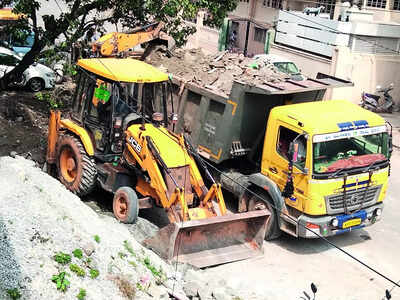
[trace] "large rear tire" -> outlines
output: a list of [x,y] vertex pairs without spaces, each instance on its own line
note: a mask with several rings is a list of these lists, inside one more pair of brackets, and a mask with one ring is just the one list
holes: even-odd
[[261,198],[267,200],[265,201],[261,200],[260,198],[252,194],[248,203],[248,211],[267,209],[271,213],[267,223],[267,227],[265,235],[265,240],[272,240],[278,238],[282,233],[279,227],[278,220],[278,216],[275,209],[272,205],[273,201],[270,196],[264,193],[260,193],[256,189],[255,193],[257,193]]
[[60,137],[57,143],[57,168],[59,180],[71,191],[79,196],[83,196],[91,192],[96,184],[97,170],[94,161],[89,157],[80,141],[72,135],[67,134]]
[[138,217],[139,211],[139,207],[138,198],[136,192],[132,188],[128,187],[121,187],[114,193],[113,206],[113,211],[115,216],[119,221],[123,223],[130,224],[136,223]]

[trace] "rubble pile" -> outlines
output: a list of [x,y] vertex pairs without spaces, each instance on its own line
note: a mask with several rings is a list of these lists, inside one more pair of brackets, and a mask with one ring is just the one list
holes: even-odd
[[160,47],[146,58],[146,62],[150,63],[165,72],[170,73],[174,76],[186,82],[189,82],[207,88],[225,96],[230,94],[233,81],[236,80],[252,85],[262,85],[266,83],[274,83],[279,82],[285,79],[287,75],[277,70],[272,63],[264,60],[255,61],[254,59],[246,57],[242,54],[223,52],[211,55],[205,55],[201,49],[191,49],[187,50],[181,49],[176,49],[171,55],[164,50],[164,48]]

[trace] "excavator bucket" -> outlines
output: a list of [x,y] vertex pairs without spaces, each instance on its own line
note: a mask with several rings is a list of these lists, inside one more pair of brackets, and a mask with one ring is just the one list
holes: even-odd
[[156,252],[165,259],[172,261],[191,264],[199,268],[221,264],[255,257],[263,254],[263,241],[265,236],[266,226],[270,213],[266,210],[256,210],[250,212],[213,217],[205,219],[187,221],[180,223],[172,223],[162,228],[155,236],[144,241],[145,246]]

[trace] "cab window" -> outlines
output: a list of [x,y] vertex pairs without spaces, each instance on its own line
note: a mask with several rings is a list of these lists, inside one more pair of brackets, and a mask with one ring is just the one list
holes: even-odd
[[[291,142],[300,134],[283,126],[280,126],[279,129],[278,134],[277,147],[277,151],[284,159],[289,160],[289,147]],[[304,136],[300,136],[297,140],[299,145],[297,158],[297,162],[293,164],[299,168],[304,169],[306,161],[306,148],[307,142]]]

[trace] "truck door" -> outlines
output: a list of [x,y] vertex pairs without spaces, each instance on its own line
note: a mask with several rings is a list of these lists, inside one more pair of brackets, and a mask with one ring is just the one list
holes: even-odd
[[[268,176],[278,185],[281,191],[283,190],[287,180],[289,157],[289,144],[302,132],[296,128],[282,122],[278,122],[274,145],[269,146],[271,151],[270,153],[269,166],[267,169]],[[308,165],[309,158],[307,157],[308,149],[306,136],[300,136],[297,140],[299,146],[297,160],[294,164],[293,172],[294,194],[291,199],[285,199],[287,204],[301,211],[303,210],[306,193],[307,192],[308,184],[306,168]]]

